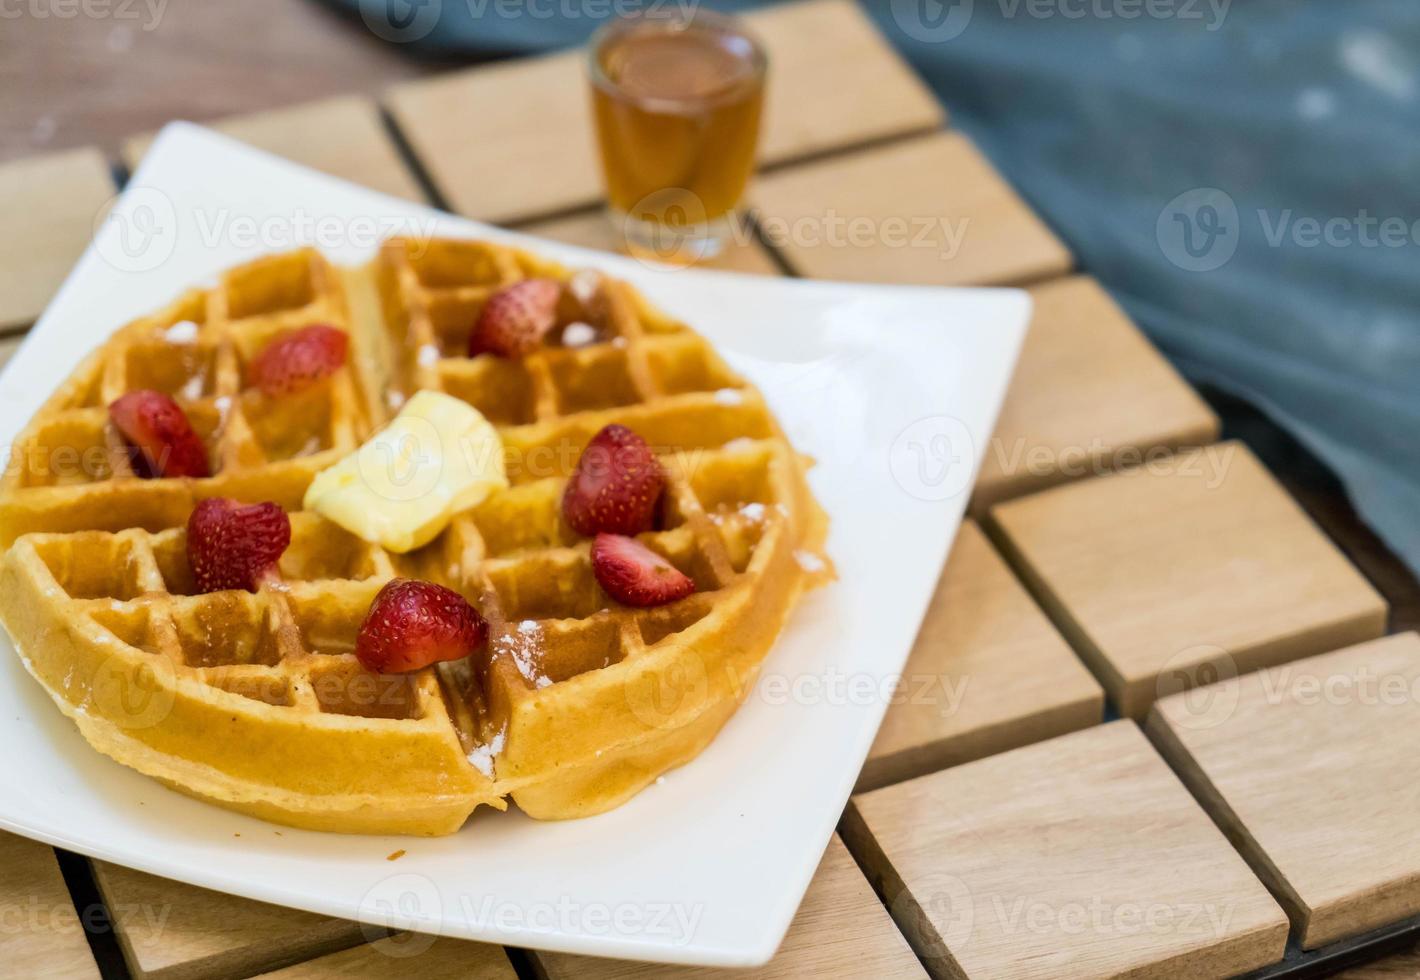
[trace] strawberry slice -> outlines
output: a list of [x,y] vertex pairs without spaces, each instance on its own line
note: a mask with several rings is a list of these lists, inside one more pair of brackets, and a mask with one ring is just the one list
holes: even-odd
[[495,292],[486,302],[470,336],[469,357],[489,353],[504,357],[523,357],[540,347],[544,337],[556,323],[558,304],[562,294],[562,285],[557,280],[536,278],[521,281]]
[[583,451],[564,492],[562,503],[564,517],[570,527],[579,534],[591,536],[601,532],[626,535],[635,535],[651,529],[655,520],[657,506],[666,483],[664,470],[646,442],[637,434],[624,426],[613,424],[605,427],[594,436]]
[[604,590],[621,604],[637,607],[658,606],[684,598],[694,592],[696,587],[692,580],[669,563],[664,557],[648,548],[634,538],[613,534],[601,533],[596,536],[591,549],[592,572]]
[[396,578],[385,585],[377,595],[356,638],[355,655],[368,670],[380,673],[401,673],[418,670],[436,662],[462,659],[487,643],[488,627],[483,617],[458,592],[430,582]]
[[305,389],[337,372],[347,361],[349,340],[345,332],[325,324],[314,324],[285,335],[269,343],[253,360],[249,369],[249,381],[269,397],[276,397]]
[[168,395],[158,391],[143,389],[124,394],[109,406],[110,420],[129,444],[131,460],[138,475],[147,478],[207,477],[211,474],[206,450],[181,407]]
[[190,516],[187,528],[187,551],[189,563],[199,591],[205,593],[233,589],[255,592],[262,580],[275,572],[275,566],[291,541],[291,527],[288,516],[280,506],[271,502],[247,505],[225,498],[210,498],[201,500]]

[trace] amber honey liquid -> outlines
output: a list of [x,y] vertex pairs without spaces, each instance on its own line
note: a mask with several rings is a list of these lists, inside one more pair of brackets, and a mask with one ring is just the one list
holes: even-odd
[[613,25],[594,47],[592,72],[594,113],[610,209],[644,234],[657,235],[662,244],[676,237],[713,237],[739,203],[753,168],[763,97],[765,66],[761,49],[726,18],[704,13],[687,23],[646,20]]

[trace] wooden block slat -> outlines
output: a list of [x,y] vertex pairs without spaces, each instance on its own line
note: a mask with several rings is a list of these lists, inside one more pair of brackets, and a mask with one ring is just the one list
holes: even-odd
[[986,455],[972,499],[973,512],[982,513],[996,502],[1139,462],[1151,454],[1210,443],[1218,438],[1219,422],[1215,414],[1165,360],[1094,279],[1078,275],[1031,289],[1035,310],[1019,363]]
[[[394,87],[385,100],[404,135],[450,206],[464,215],[489,221],[512,222],[591,204],[603,195],[582,50],[447,74]],[[760,152],[762,162],[774,163],[940,125],[945,116],[933,97],[851,0],[810,0],[752,13],[745,20],[766,46],[771,66]]]
[[128,967],[137,980],[208,980],[220,977],[243,977],[362,943],[367,938],[356,923],[235,897],[95,860],[92,867],[104,901],[110,909],[157,910],[162,916],[116,915],[115,929]]
[[888,710],[857,786],[862,791],[1100,723],[1103,710],[1104,692],[1026,592],[975,522],[964,521],[905,669],[897,700]]
[[[401,157],[374,101],[361,96],[344,96],[214,121],[206,125],[245,143],[319,171],[382,192],[410,200],[423,201],[424,194]],[[124,159],[131,169],[136,167],[153,141],[152,133],[132,139],[124,147]]]
[[1383,599],[1307,516],[1244,445],[1232,441],[1158,460],[1118,473],[1067,485],[996,506],[990,513],[1007,554],[1058,625],[1095,672],[1122,713],[1141,720],[1158,697],[1229,676],[1374,638],[1385,630],[1387,608]]
[[422,935],[403,934],[260,975],[267,980],[456,980],[516,980],[517,975],[503,949],[497,946]]
[[26,325],[38,317],[91,240],[98,215],[116,191],[105,157],[96,149],[86,148],[0,165],[0,265],[0,329]]
[[536,953],[548,980],[728,980],[795,980],[806,977],[855,977],[900,980],[927,975],[839,838],[833,837],[802,904],[775,958],[762,968],[746,970],[672,967],[552,953]]
[[590,204],[602,193],[581,50],[491,65],[396,86],[386,95],[386,107],[441,196],[452,210],[480,221],[506,222]]
[[746,20],[767,49],[770,65],[760,157],[762,163],[775,164],[887,137],[940,128],[946,121],[946,112],[930,91],[853,0],[811,0],[797,3],[781,3],[749,15]]
[[856,797],[845,824],[850,843],[883,883],[884,894],[933,976],[984,978],[1209,977],[1237,974],[1278,961],[1284,953],[1288,923],[1280,908],[1132,722],[1121,720]]
[[68,980],[98,980],[100,975],[55,856],[52,847],[0,831],[0,961],[5,975],[16,977],[53,977]]
[[1409,632],[1274,668],[1160,701],[1150,717],[1150,733],[1286,907],[1307,949],[1420,914],[1420,838],[1415,834],[1420,792],[1420,636]]
[[1062,274],[1073,265],[1069,251],[990,164],[966,136],[954,133],[940,133],[778,171],[761,177],[750,193],[767,239],[801,275],[824,279],[931,285],[1011,285]]
[[[585,247],[626,254],[626,241],[605,212],[598,210],[590,212],[519,226],[519,231]],[[781,271],[768,252],[747,229],[735,233],[741,236],[728,243],[722,253],[713,259],[698,263],[696,267],[766,275],[778,275]]]

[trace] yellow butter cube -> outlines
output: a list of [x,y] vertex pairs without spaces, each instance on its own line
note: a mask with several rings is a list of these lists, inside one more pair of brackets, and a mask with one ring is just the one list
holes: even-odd
[[398,554],[423,546],[439,534],[455,515],[480,503],[495,491],[508,487],[502,443],[494,427],[472,406],[447,394],[425,390],[411,397],[391,423],[351,454],[317,475],[306,493],[303,505],[357,535]]

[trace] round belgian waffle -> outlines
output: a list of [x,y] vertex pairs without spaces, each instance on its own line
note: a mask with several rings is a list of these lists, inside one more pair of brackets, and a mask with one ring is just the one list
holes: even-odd
[[[501,808],[509,795],[534,818],[575,817],[608,810],[704,748],[742,700],[800,593],[828,574],[821,552],[827,521],[806,486],[804,460],[791,448],[758,392],[731,371],[700,336],[651,308],[624,284],[486,242],[396,239],[364,268],[339,270],[309,250],[254,262],[124,328],[79,368],[26,428],[0,490],[0,616],[26,666],[97,749],[184,792],[265,818],[304,827],[351,832],[449,833],[481,802]],[[419,389],[437,389],[473,404],[497,427],[506,449],[511,485],[455,519],[434,542],[406,556],[387,553],[313,513],[295,512],[313,475],[349,453]],[[693,596],[658,608],[630,609],[607,597],[592,574],[588,546],[560,517],[562,487],[591,435],[612,421],[632,428],[658,452],[669,479],[658,529],[640,538],[696,582]],[[487,652],[411,674],[370,674],[353,655],[356,634],[377,590],[394,575],[434,580],[462,592],[491,623]],[[210,496],[276,501],[292,512],[292,544],[261,591],[194,594],[183,529],[196,500]],[[172,393],[207,443],[215,475],[206,479],[141,479],[107,420],[106,405],[138,387]],[[577,324],[525,359],[465,356],[470,328],[493,291],[530,275],[566,281],[560,321]],[[244,384],[246,364],[273,337],[317,321],[348,331],[351,359],[333,379],[297,395],[273,399]]]

